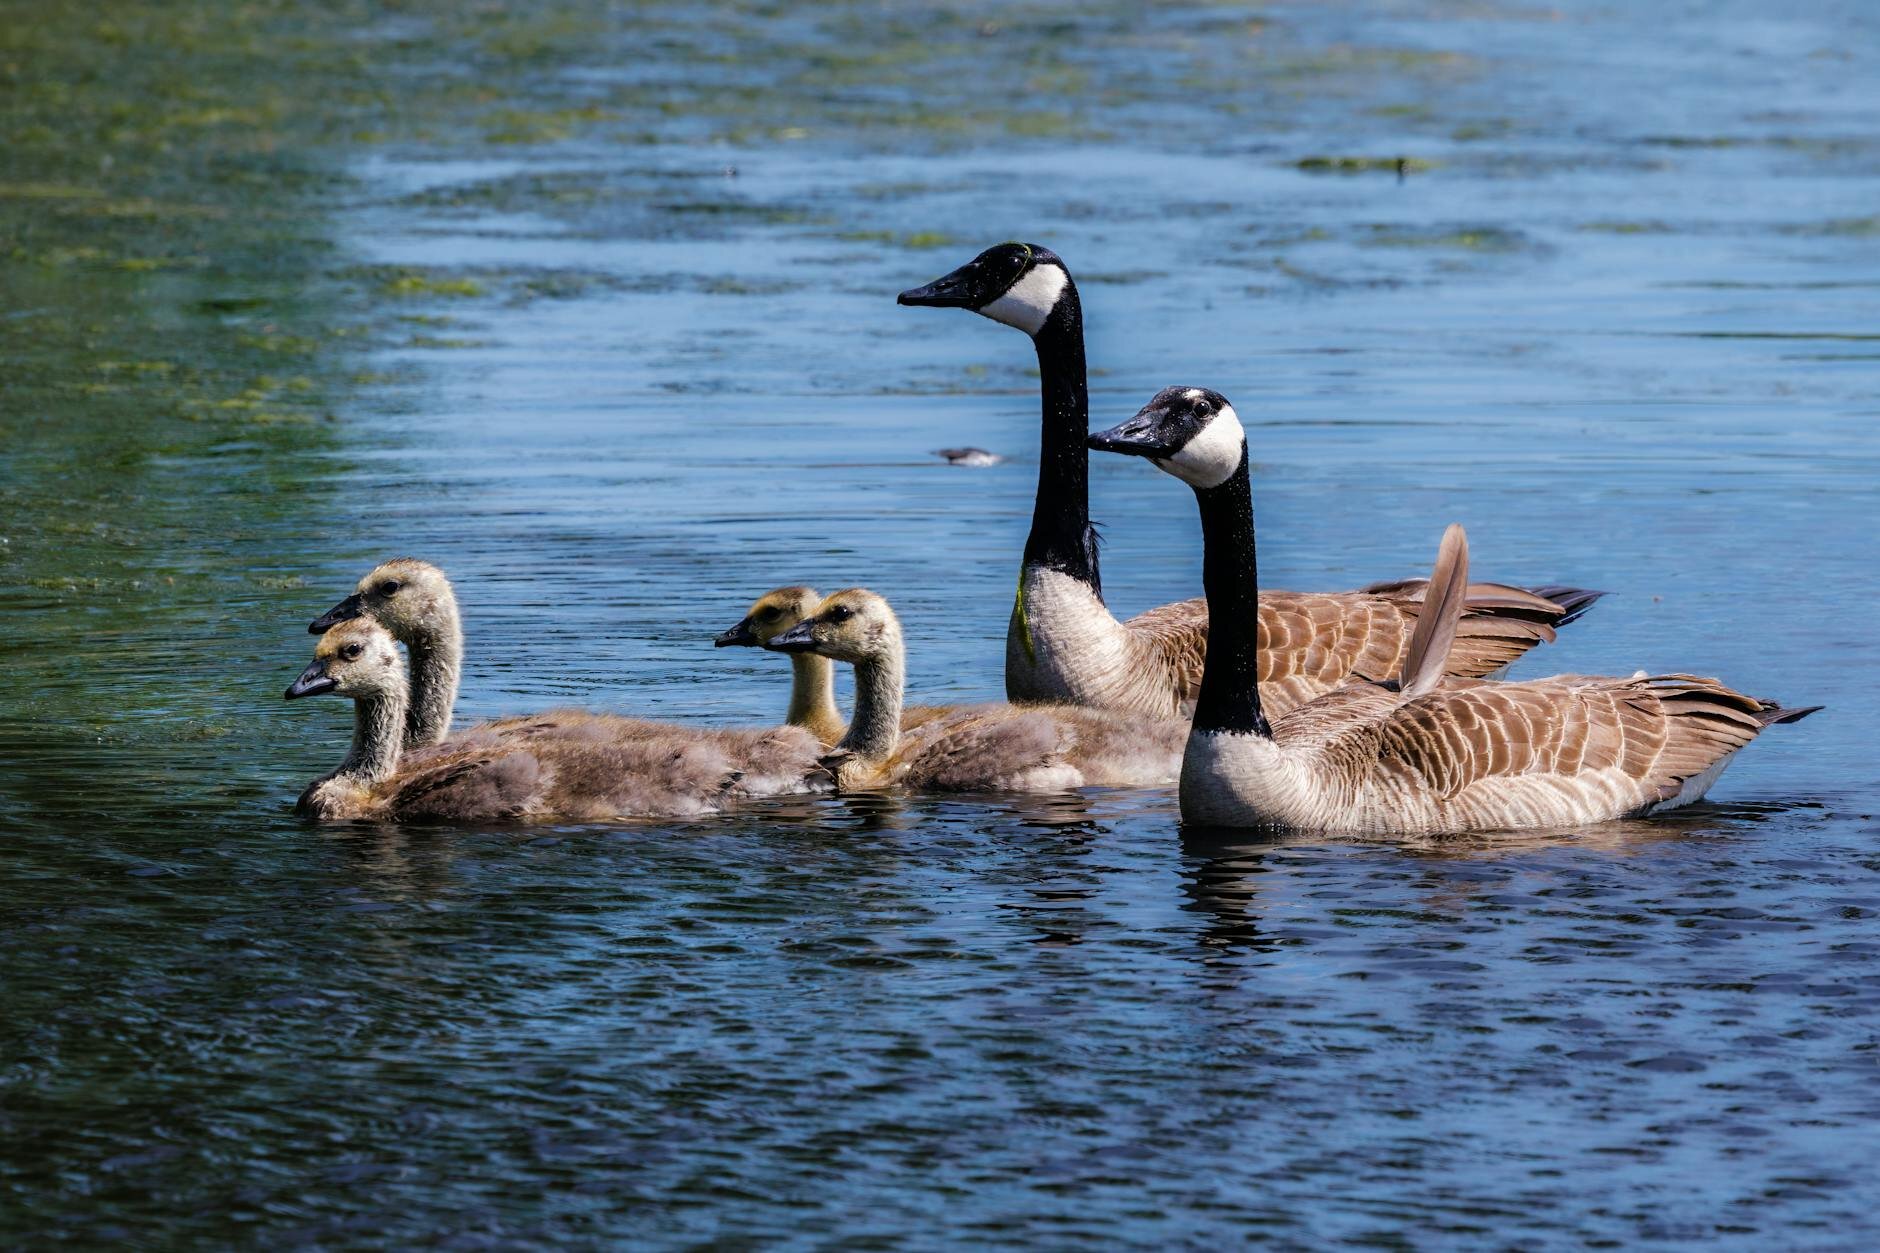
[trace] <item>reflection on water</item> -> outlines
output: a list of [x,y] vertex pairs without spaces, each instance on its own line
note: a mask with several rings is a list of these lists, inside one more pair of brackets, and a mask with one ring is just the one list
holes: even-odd
[[[0,34],[0,68],[15,92],[0,201],[9,383],[0,406],[0,709],[1,958],[9,1011],[0,1027],[0,1227],[16,1242],[527,1244],[840,1239],[855,1243],[1450,1245],[1726,1240],[1748,1246],[1858,1246],[1872,1229],[1876,994],[1875,643],[1863,628],[1879,454],[1874,417],[1873,16],[1851,4],[1780,16],[1736,2],[1685,15],[1493,5],[944,8],[548,5],[507,12],[418,1],[387,17],[371,6],[36,9]],[[463,708],[472,717],[565,703],[728,722],[777,716],[789,681],[781,659],[709,646],[758,591],[787,581],[876,586],[903,612],[917,701],[991,697],[1034,475],[1036,382],[1023,340],[970,315],[897,310],[892,296],[1008,234],[1051,243],[1083,286],[1098,420],[1175,381],[1219,386],[1252,421],[1264,575],[1279,586],[1343,587],[1423,568],[1444,522],[1464,519],[1486,577],[1596,585],[1614,593],[1529,668],[1715,671],[1753,693],[1830,707],[1744,753],[1704,810],[1579,832],[1389,844],[1181,831],[1169,791],[1016,798],[792,798],[703,823],[448,832],[298,824],[291,799],[345,744],[344,708],[281,706],[313,616],[380,558],[413,551],[458,577],[469,639]],[[1195,593],[1199,537],[1187,496],[1145,466],[1093,465],[1108,595],[1123,613]],[[927,454],[960,443],[1009,458],[966,471]]]

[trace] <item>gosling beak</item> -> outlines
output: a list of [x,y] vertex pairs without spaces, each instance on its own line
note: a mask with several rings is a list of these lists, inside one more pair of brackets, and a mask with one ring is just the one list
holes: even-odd
[[325,662],[321,660],[312,661],[285,691],[285,699],[290,700],[324,693],[333,690],[338,686],[337,681],[329,677],[325,671]]
[[760,642],[751,629],[748,616],[733,627],[722,632],[714,638],[714,647],[739,646],[756,646]]
[[769,650],[790,653],[803,653],[815,651],[816,643],[812,635],[813,619],[799,622],[787,630],[774,637],[762,646]]
[[339,623],[361,617],[363,612],[363,602],[360,594],[356,593],[349,596],[309,624],[309,632],[316,635],[322,634]]
[[903,306],[975,308],[978,303],[974,300],[975,278],[973,264],[969,263],[928,284],[901,292],[896,301]]
[[1165,460],[1175,455],[1180,449],[1171,445],[1162,427],[1160,411],[1151,405],[1129,419],[1103,431],[1088,435],[1086,442],[1089,449]]

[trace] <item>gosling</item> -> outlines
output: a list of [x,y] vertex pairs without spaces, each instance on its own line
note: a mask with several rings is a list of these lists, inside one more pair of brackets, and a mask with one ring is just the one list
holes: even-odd
[[813,654],[854,665],[856,676],[855,714],[849,729],[824,760],[840,793],[895,789],[942,792],[1003,791],[1061,791],[1087,786],[1159,786],[1177,780],[1187,731],[1184,721],[1144,714],[1057,705],[986,704],[930,707],[903,715],[905,648],[900,622],[884,598],[864,589],[847,589],[824,599],[812,615],[766,641],[764,648],[792,654]]
[[289,700],[333,691],[355,701],[355,727],[351,748],[337,769],[309,784],[296,805],[299,814],[322,821],[353,820],[480,822],[594,821],[641,817],[691,817],[718,812],[752,796],[827,789],[829,781],[817,759],[823,748],[808,731],[791,726],[756,732],[698,729],[570,710],[484,723],[408,753],[402,747],[410,697],[406,669],[390,632],[368,617],[340,622],[319,638],[314,659],[286,691]]
[[[842,738],[847,726],[836,706],[834,664],[827,658],[813,653],[802,652],[791,654],[792,682],[785,724],[807,728],[827,747]],[[759,598],[741,621],[714,637],[714,647],[762,647],[815,611],[822,598],[814,589],[799,585],[776,588]]]
[[458,604],[450,581],[439,567],[413,558],[399,558],[380,564],[360,580],[354,592],[309,624],[309,632],[319,636],[340,623],[364,617],[377,622],[411,653],[411,687],[402,744],[408,750],[439,743],[448,736],[461,673],[464,645]]

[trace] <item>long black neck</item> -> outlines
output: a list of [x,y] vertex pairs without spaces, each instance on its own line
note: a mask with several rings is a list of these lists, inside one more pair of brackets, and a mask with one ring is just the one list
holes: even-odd
[[1039,361],[1042,389],[1042,430],[1039,478],[1032,525],[1024,551],[1024,563],[1058,570],[1084,581],[1101,596],[1096,541],[1089,522],[1087,449],[1088,411],[1086,370],[1080,302],[1075,286],[1068,281],[1045,323],[1033,338]]
[[1195,731],[1251,733],[1271,738],[1271,729],[1262,711],[1257,682],[1259,629],[1255,537],[1247,452],[1243,443],[1240,463],[1233,476],[1217,487],[1196,489],[1204,540],[1204,587],[1210,620],[1205,665],[1193,721]]

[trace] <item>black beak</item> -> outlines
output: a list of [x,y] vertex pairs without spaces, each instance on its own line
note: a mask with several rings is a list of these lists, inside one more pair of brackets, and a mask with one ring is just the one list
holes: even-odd
[[285,699],[290,700],[324,693],[333,690],[338,686],[337,681],[329,677],[325,671],[325,662],[321,660],[312,661],[285,691]]
[[322,634],[339,623],[360,617],[363,613],[363,603],[361,595],[357,593],[349,596],[309,624],[309,632],[316,635]]
[[718,634],[714,639],[714,647],[739,646],[756,646],[760,642],[751,629],[749,617],[747,617],[731,628]]
[[901,292],[896,303],[903,306],[976,308],[981,302],[976,299],[977,280],[976,264],[969,263],[928,284]]
[[1131,418],[1106,430],[1088,435],[1086,442],[1089,449],[1160,459],[1170,458],[1180,449],[1171,445],[1163,431],[1160,411],[1153,407],[1147,407]]
[[769,650],[790,653],[803,653],[815,651],[816,643],[812,635],[813,619],[799,622],[784,632],[774,637],[762,646]]

